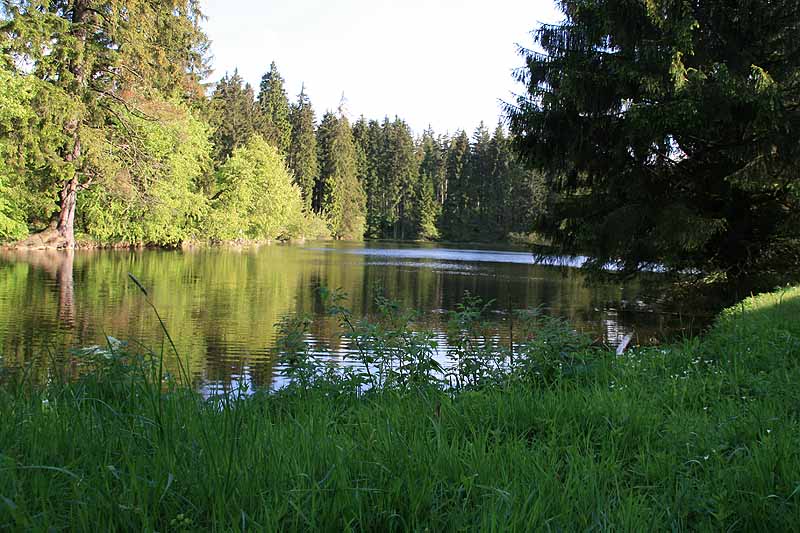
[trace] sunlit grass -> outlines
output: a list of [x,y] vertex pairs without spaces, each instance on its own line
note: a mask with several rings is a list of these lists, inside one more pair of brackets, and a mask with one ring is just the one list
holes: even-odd
[[431,386],[361,392],[345,388],[311,387],[245,396],[234,393],[209,399],[177,386],[162,388],[153,377],[159,367],[122,355],[76,382],[66,383],[54,376],[49,384],[35,387],[21,379],[8,381],[0,390],[0,529],[131,530],[185,531],[204,530],[574,530],[597,529],[644,531],[669,529],[792,530],[800,521],[800,387],[800,288],[755,297],[725,311],[707,336],[666,347],[635,350],[622,357],[595,353],[590,371],[542,380],[504,380],[457,392]]

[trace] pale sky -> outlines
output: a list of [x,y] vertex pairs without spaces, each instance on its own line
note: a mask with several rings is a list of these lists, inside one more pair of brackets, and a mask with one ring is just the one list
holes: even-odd
[[470,133],[483,119],[491,130],[502,113],[499,99],[512,101],[512,92],[522,90],[512,77],[512,70],[522,64],[515,45],[533,46],[530,32],[542,22],[557,22],[561,17],[551,0],[201,0],[208,19],[204,27],[212,42],[214,81],[238,67],[240,75],[256,88],[273,59],[284,78],[290,101],[294,101],[304,81],[318,119],[326,109],[336,109],[344,92],[349,117],[382,118],[386,115],[403,117],[418,134],[430,123],[439,134],[465,128]]

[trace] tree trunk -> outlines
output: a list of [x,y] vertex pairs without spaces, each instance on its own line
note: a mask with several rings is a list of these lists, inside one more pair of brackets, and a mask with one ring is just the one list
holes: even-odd
[[64,183],[61,193],[60,210],[58,218],[57,229],[58,234],[63,239],[65,248],[74,248],[75,244],[74,231],[75,205],[76,207],[78,178],[74,177]]
[[[63,246],[70,248],[75,247],[74,230],[75,210],[77,198],[78,176],[82,151],[80,132],[80,120],[76,117],[67,121],[65,125],[65,131],[71,136],[72,144],[65,155],[64,160],[75,168],[71,178],[64,182],[60,196],[60,208],[56,230],[63,242]],[[72,14],[72,33],[77,43],[76,57],[70,62],[69,70],[73,78],[72,86],[70,90],[76,98],[82,100],[86,87],[85,56],[86,52],[87,30],[86,25],[90,15],[88,0],[76,0]]]

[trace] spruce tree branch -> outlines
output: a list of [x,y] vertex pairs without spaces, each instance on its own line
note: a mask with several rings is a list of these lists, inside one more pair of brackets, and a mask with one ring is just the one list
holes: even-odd
[[138,118],[152,122],[158,122],[159,118],[154,117],[135,107],[130,106],[129,103],[120,97],[108,91],[107,91],[93,87],[89,87],[92,91],[110,98],[121,104],[129,112]]

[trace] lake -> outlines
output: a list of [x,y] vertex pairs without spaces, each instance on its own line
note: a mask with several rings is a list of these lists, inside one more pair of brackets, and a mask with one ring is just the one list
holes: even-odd
[[533,255],[523,250],[380,242],[360,243],[313,242],[300,245],[272,245],[242,249],[214,248],[180,251],[152,250],[106,250],[66,252],[0,252],[0,365],[19,367],[30,363],[35,372],[45,375],[52,362],[71,348],[106,344],[106,335],[159,352],[165,340],[156,318],[139,289],[127,277],[132,272],[147,289],[198,384],[209,388],[244,383],[253,387],[275,386],[281,369],[274,364],[275,324],[289,313],[307,313],[315,319],[307,340],[316,351],[338,357],[349,354],[349,348],[339,341],[336,321],[326,316],[316,289],[321,286],[344,289],[356,317],[372,314],[374,295],[383,294],[420,311],[420,326],[435,330],[442,352],[447,348],[443,331],[448,313],[462,300],[466,291],[492,301],[500,338],[508,331],[504,324],[511,310],[538,306],[551,315],[563,317],[601,343],[613,347],[629,332],[639,343],[653,343],[679,333],[695,333],[708,320],[685,310],[664,308],[659,291],[639,282],[624,284],[598,283],[588,285],[580,270],[533,264]]

